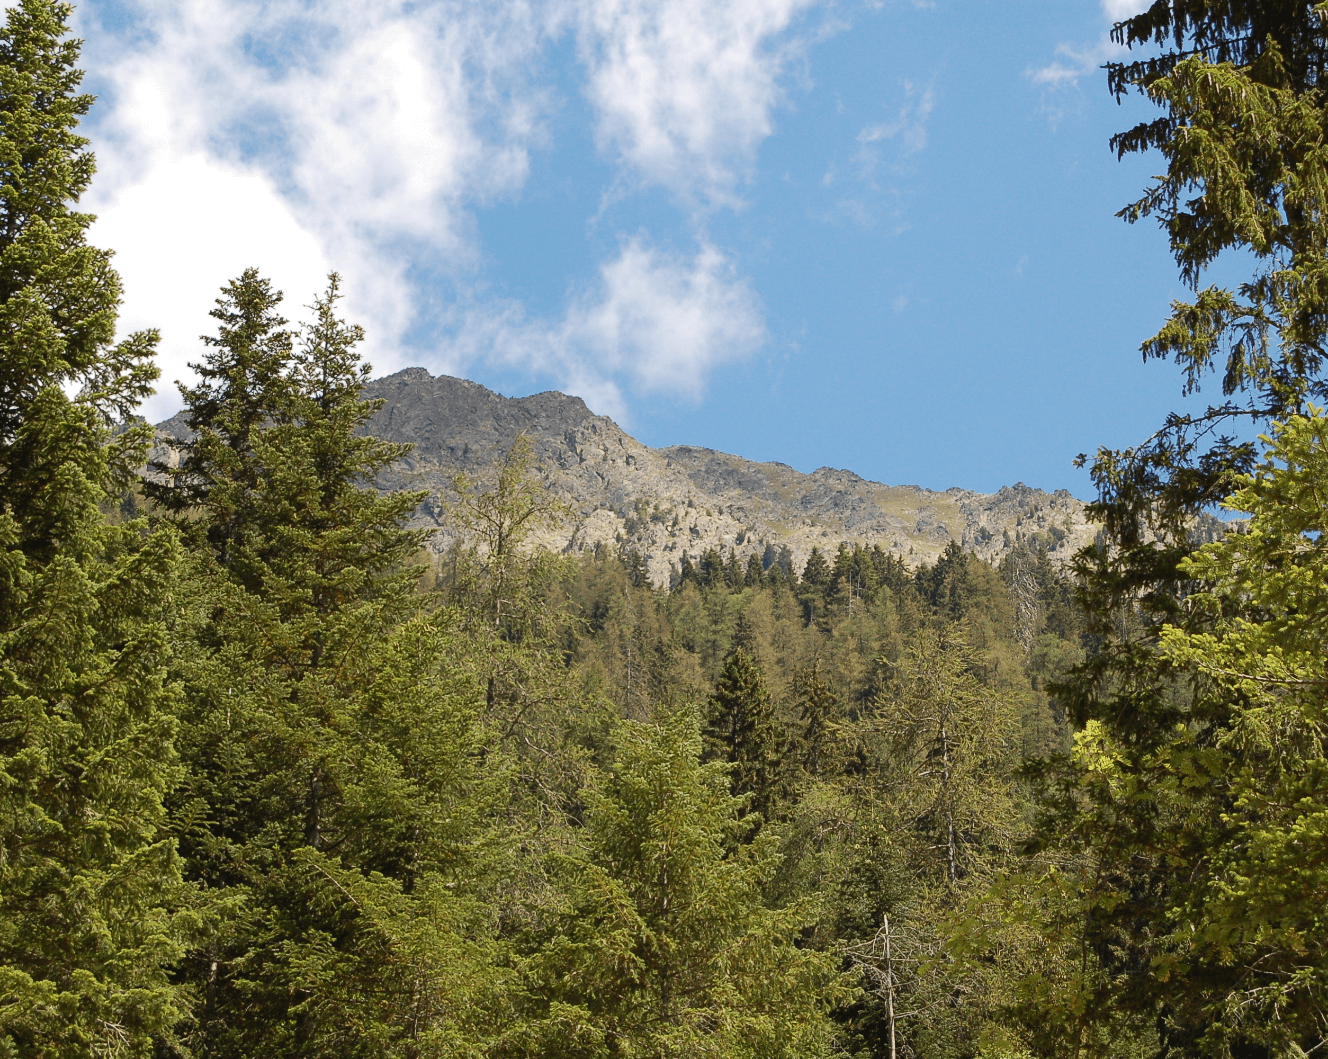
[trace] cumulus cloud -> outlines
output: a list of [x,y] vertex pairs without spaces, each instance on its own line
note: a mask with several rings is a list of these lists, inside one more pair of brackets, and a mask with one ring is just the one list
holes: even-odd
[[781,97],[780,77],[798,43],[787,35],[797,16],[812,5],[813,0],[584,0],[577,17],[581,52],[589,72],[587,94],[597,113],[600,148],[614,155],[641,180],[666,187],[686,203],[699,207],[734,204],[759,143],[773,132],[773,112]]
[[706,243],[691,258],[665,254],[637,238],[626,243],[615,258],[601,266],[597,287],[579,294],[560,321],[528,321],[518,306],[476,308],[468,313],[446,355],[451,370],[462,370],[478,360],[496,360],[556,379],[559,385],[583,396],[594,410],[623,420],[629,415],[623,391],[664,392],[700,399],[708,376],[717,366],[747,357],[762,346],[766,337],[760,300],[721,251]]
[[[91,0],[78,13],[92,85],[101,95],[91,128],[100,171],[87,207],[100,216],[93,238],[115,249],[126,292],[123,328],[160,327],[163,391],[145,411],[156,418],[179,406],[171,381],[187,377],[219,286],[255,264],[287,293],[286,315],[298,319],[333,267],[343,273],[347,314],[367,325],[367,354],[379,372],[429,359],[439,345],[542,371],[622,412],[622,387],[695,396],[712,366],[754,348],[764,337],[759,304],[723,254],[705,241],[692,259],[669,258],[634,239],[601,268],[597,292],[574,297],[557,324],[525,324],[523,307],[483,301],[485,260],[477,238],[476,211],[525,187],[532,152],[547,145],[560,90],[543,57],[562,34],[574,34],[600,149],[620,164],[619,186],[661,185],[673,192],[692,221],[707,209],[734,203],[761,140],[771,134],[784,71],[797,48],[793,23],[814,0],[385,0],[124,0],[113,7]],[[97,25],[98,12],[110,12],[112,24]],[[410,350],[428,341],[430,355]]]
[[[389,368],[415,314],[406,263],[464,264],[472,250],[467,233],[467,203],[519,187],[526,175],[528,145],[538,132],[538,96],[523,90],[521,64],[538,37],[529,11],[517,2],[490,16],[388,2],[370,5],[333,0],[312,7],[290,0],[136,0],[127,32],[89,32],[87,59],[106,98],[93,131],[101,171],[89,206],[101,216],[95,237],[116,249],[126,288],[126,326],[161,325],[163,369],[168,380],[186,373],[184,362],[198,354],[195,337],[208,323],[204,314],[222,281],[254,263],[286,290],[292,316],[320,289],[329,266],[347,273],[348,309],[369,326],[374,360]],[[499,101],[486,94],[495,76],[517,89],[512,98]],[[174,401],[167,389],[148,413],[162,411]]]

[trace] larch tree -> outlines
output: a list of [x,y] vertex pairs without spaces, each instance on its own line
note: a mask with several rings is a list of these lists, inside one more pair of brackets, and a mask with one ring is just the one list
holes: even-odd
[[568,896],[564,914],[521,966],[520,1016],[500,1040],[496,1055],[573,1059],[647,1057],[686,1059],[788,1059],[829,1055],[834,1029],[826,1014],[833,999],[844,994],[833,956],[798,945],[812,912],[806,902],[771,911],[762,904],[761,890],[779,858],[771,835],[729,854],[741,802],[729,794],[723,762],[700,763],[701,737],[695,713],[682,708],[652,724],[622,722],[613,762],[588,792],[585,828],[577,847],[562,858]]

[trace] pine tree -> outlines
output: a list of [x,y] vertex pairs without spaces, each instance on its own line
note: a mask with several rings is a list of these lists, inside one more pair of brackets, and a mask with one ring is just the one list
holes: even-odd
[[244,569],[235,552],[244,550],[246,534],[254,532],[261,517],[252,508],[264,485],[265,468],[254,448],[258,439],[270,426],[289,421],[292,414],[290,378],[293,334],[277,311],[282,295],[252,267],[226,286],[210,314],[218,323],[218,335],[202,337],[205,345],[217,351],[192,367],[200,377],[198,385],[180,388],[185,402],[185,422],[195,436],[170,442],[180,455],[175,468],[159,465],[144,487],[147,495],[168,512],[206,513],[203,519],[180,520],[178,525],[192,537],[204,531],[206,545],[237,579],[254,589],[257,572]]
[[68,5],[24,0],[7,10],[0,42],[0,320],[0,1054],[29,1056],[146,1055],[169,1038],[187,1003],[166,972],[180,955],[174,913],[180,894],[177,855],[164,827],[162,800],[175,776],[172,744],[174,695],[166,679],[166,624],[179,548],[172,533],[134,521],[110,527],[99,510],[117,503],[146,454],[146,428],[114,429],[150,391],[155,332],[139,333],[112,347],[120,288],[107,252],[88,246],[84,235],[93,218],[70,209],[89,185],[95,162],[75,128],[93,100],[79,93],[78,42],[67,38]]
[[1283,1055],[1313,1048],[1323,1040],[1322,1010],[1328,993],[1328,963],[1317,941],[1324,925],[1328,756],[1323,713],[1326,576],[1323,491],[1328,481],[1328,425],[1320,413],[1277,426],[1265,458],[1227,505],[1251,516],[1246,527],[1196,551],[1181,567],[1191,586],[1184,619],[1161,629],[1160,664],[1171,668],[1172,695],[1185,704],[1186,722],[1142,754],[1121,739],[1116,727],[1093,717],[1076,737],[1073,758],[1081,788],[1093,792],[1057,821],[1068,825],[1066,851],[1087,854],[1079,897],[1092,903],[1087,936],[1097,946],[1108,936],[1148,969],[1127,981],[1102,980],[1096,1000],[1159,1022],[1165,1042],[1178,1051],[1210,1055]]

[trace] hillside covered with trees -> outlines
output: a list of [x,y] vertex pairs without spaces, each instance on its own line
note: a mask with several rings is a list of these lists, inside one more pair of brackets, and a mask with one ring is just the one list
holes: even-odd
[[[530,438],[518,437],[488,478],[457,478],[447,503],[460,533],[442,555],[409,523],[425,495],[372,487],[410,448],[364,431],[382,404],[367,397],[360,328],[342,318],[336,274],[295,324],[259,268],[248,269],[221,290],[172,452],[143,473],[155,435],[134,413],[156,379],[150,330],[115,341],[120,281],[76,204],[94,176],[67,5],[19,0],[0,31],[0,972],[0,1057],[81,1057],[725,1057],[1228,1057],[1312,1056],[1328,1038],[1328,759],[1324,723],[1328,563],[1323,365],[1328,111],[1322,14],[1312,5],[1161,2],[1116,30],[1127,45],[1157,44],[1161,56],[1110,69],[1115,91],[1146,90],[1164,116],[1119,137],[1120,151],[1158,149],[1168,168],[1126,217],[1159,217],[1196,292],[1143,348],[1199,379],[1220,371],[1224,399],[1202,415],[1176,416],[1141,447],[1094,457],[1099,533],[1067,567],[1032,533],[991,564],[950,542],[934,561],[911,566],[879,545],[813,549],[802,563],[707,547],[661,586],[630,542],[565,556],[536,545],[567,511],[537,475]],[[1237,289],[1197,288],[1205,267],[1233,248],[1252,272]],[[1238,531],[1203,543],[1193,529],[1218,502],[1246,516]]]

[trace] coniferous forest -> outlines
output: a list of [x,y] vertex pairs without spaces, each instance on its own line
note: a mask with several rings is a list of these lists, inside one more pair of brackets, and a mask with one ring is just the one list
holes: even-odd
[[[88,111],[66,4],[19,0],[0,36],[0,1057],[84,1057],[731,1057],[1251,1059],[1313,1055],[1328,1039],[1328,457],[1324,358],[1328,332],[1328,30],[1318,5],[1164,0],[1115,30],[1143,58],[1108,67],[1113,93],[1146,92],[1161,116],[1116,137],[1118,152],[1154,151],[1166,170],[1121,215],[1159,221],[1193,290],[1142,349],[1222,391],[1206,412],[1173,416],[1136,448],[1084,457],[1097,486],[1098,541],[1062,567],[1030,540],[993,568],[952,545],[935,564],[911,568],[875,547],[814,552],[803,568],[711,551],[656,588],[633,551],[557,556],[530,546],[533,533],[563,516],[520,437],[488,482],[459,481],[449,502],[466,541],[439,558],[406,523],[423,496],[371,488],[408,447],[371,438],[360,328],[342,318],[336,274],[299,321],[256,267],[219,291],[194,384],[182,392],[190,435],[167,464],[146,465],[153,432],[135,413],[156,382],[154,331],[115,340],[120,281],[77,206],[95,170],[78,122]],[[1194,519],[1223,505],[1241,517],[1217,543],[1194,544]],[[1237,250],[1248,275],[1231,289],[1199,283],[1225,250]]]

